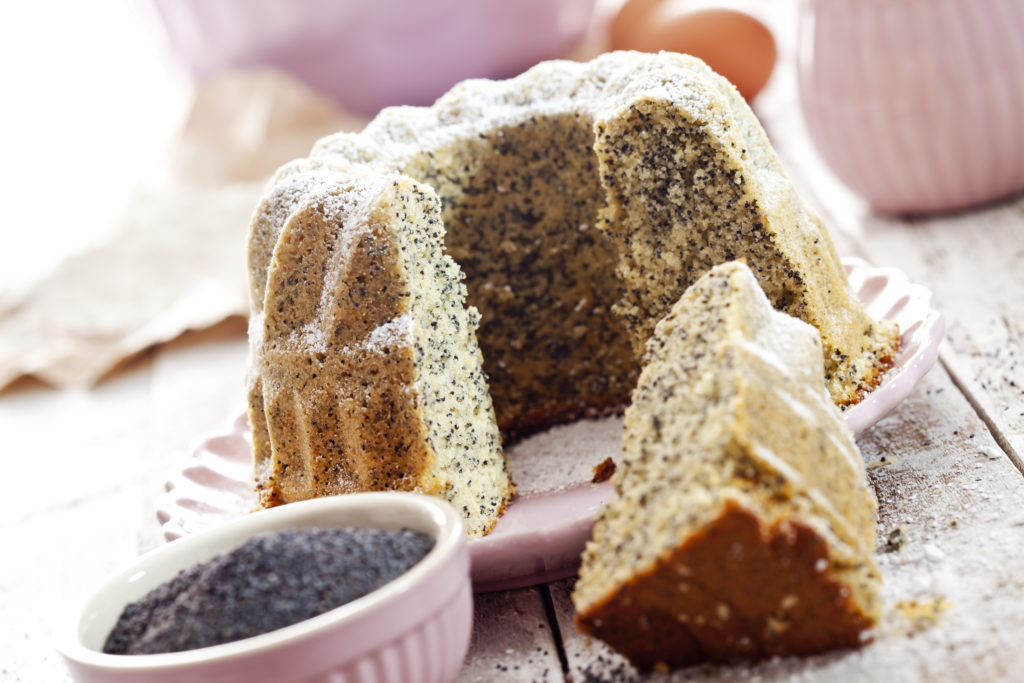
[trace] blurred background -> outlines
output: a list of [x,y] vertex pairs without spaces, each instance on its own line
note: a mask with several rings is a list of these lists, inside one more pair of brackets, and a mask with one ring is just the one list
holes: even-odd
[[144,31],[128,3],[109,0],[82,4],[66,0],[44,0],[30,3],[4,3],[0,8],[0,72],[8,93],[0,118],[0,146],[8,215],[1,228],[5,246],[0,252],[0,291],[19,287],[53,266],[61,258],[110,231],[137,175],[157,156],[182,120],[189,98],[189,82],[171,76],[149,33]]
[[[193,96],[193,84],[229,69],[268,65],[288,72],[354,113],[367,116],[387,104],[427,104],[459,80],[469,77],[509,77],[545,58],[592,55],[609,45],[603,33],[624,0],[529,0],[525,2],[464,2],[449,0],[428,3],[303,1],[208,2],[145,0],[103,0],[85,5],[67,0],[44,0],[32,3],[5,3],[0,10],[0,69],[9,94],[0,131],[12,215],[2,229],[7,248],[0,253],[0,291],[22,288],[69,254],[110,231],[136,177],[159,156],[185,118]],[[617,47],[667,48],[672,41],[648,36],[635,19],[655,3],[639,1],[619,32]],[[735,51],[751,30],[740,21],[739,35],[730,41]],[[770,71],[774,52],[753,71]],[[717,43],[714,35],[703,38],[707,46]]]
[[247,313],[243,245],[248,215],[274,168],[307,152],[317,138],[340,129],[359,130],[383,105],[428,104],[458,81],[471,77],[508,78],[547,58],[588,59],[608,49],[671,50],[694,53],[728,76],[751,101],[770,79],[776,60],[775,30],[792,33],[795,5],[787,0],[732,1],[624,0],[437,0],[426,4],[406,1],[256,0],[109,0],[87,5],[60,0],[5,4],[0,11],[3,78],[11,90],[0,127],[9,211],[1,229],[5,247],[0,253],[0,388],[27,375],[53,385],[88,385],[147,346]]

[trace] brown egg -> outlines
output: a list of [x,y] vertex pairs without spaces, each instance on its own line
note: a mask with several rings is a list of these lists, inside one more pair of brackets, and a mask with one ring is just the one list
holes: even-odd
[[612,49],[628,49],[649,52],[664,50],[690,54],[704,60],[709,66],[732,82],[746,99],[750,100],[764,87],[773,69],[776,57],[776,47],[771,33],[760,21],[745,13],[730,9],[687,9],[688,3],[670,0],[629,0],[610,24],[610,45]]
[[643,26],[650,19],[652,12],[657,6],[662,4],[666,0],[627,0],[609,24],[609,39],[611,49],[638,49],[626,46],[633,41],[634,36],[641,35],[644,30]]

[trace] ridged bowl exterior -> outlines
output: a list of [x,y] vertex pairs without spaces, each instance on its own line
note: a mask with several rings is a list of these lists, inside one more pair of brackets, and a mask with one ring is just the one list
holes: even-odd
[[[148,552],[99,586],[73,615],[56,645],[77,683],[168,683],[191,680],[212,683],[446,683],[455,679],[469,646],[473,614],[467,543],[459,514],[445,501],[413,493],[366,493],[301,502],[249,514]],[[310,527],[348,526],[391,529],[409,528],[432,534],[437,541],[429,554],[398,578],[358,600],[285,628],[235,642],[190,651],[151,655],[103,655],[102,645],[124,606],[191,566],[234,548],[259,532]]]
[[798,75],[802,108],[811,135],[823,158],[840,179],[878,211],[894,213],[929,212],[954,209],[993,200],[1024,189],[1024,7],[1020,0],[802,0],[798,44]]
[[468,582],[457,596],[416,627],[408,630],[399,637],[354,662],[303,680],[309,683],[426,683],[452,681],[456,678],[468,648],[471,632],[471,619],[466,619],[467,614],[472,615],[473,602]]

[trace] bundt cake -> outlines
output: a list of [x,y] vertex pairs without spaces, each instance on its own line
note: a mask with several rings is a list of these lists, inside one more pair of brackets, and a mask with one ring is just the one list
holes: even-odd
[[696,282],[657,325],[647,345],[644,367],[625,418],[624,461],[612,479],[619,495],[599,514],[572,596],[580,629],[609,643],[641,668],[816,652],[861,645],[879,613],[880,575],[874,563],[875,505],[851,431],[823,388],[824,372],[819,336],[814,328],[772,308],[748,266],[733,261],[716,267]]
[[263,293],[250,321],[251,363],[249,395],[255,459],[255,484],[263,507],[318,496],[369,490],[415,490],[444,497],[463,512],[469,534],[476,536],[489,532],[503,511],[512,491],[475,334],[479,313],[466,305],[461,269],[444,253],[440,203],[432,189],[403,176],[353,171],[341,162],[302,159],[281,169],[251,222],[250,261],[254,291]]
[[360,134],[342,133],[323,139],[313,150],[314,157],[340,158],[379,172],[399,171],[432,186],[442,200],[447,250],[466,272],[469,301],[481,311],[479,338],[500,428],[506,433],[523,433],[577,416],[622,408],[636,382],[637,358],[654,326],[689,285],[715,264],[744,257],[775,306],[816,326],[822,335],[829,391],[838,405],[855,403],[887,370],[897,341],[895,326],[871,320],[851,291],[829,234],[789,184],[761,126],[737,90],[700,61],[680,54],[615,52],[586,63],[547,61],[509,81],[468,80],[428,107],[385,108]]
[[[272,182],[252,221],[249,260],[253,320],[249,402],[261,503],[269,505],[330,492],[371,487],[434,490],[391,455],[439,451],[440,442],[413,447],[423,431],[397,435],[407,404],[423,408],[421,399],[394,399],[406,376],[383,380],[385,369],[340,389],[322,371],[345,349],[374,347],[370,339],[401,337],[403,312],[369,316],[352,292],[376,300],[386,294],[365,287],[368,275],[354,268],[288,271],[291,250],[303,245],[324,262],[364,260],[372,267],[376,247],[362,241],[357,259],[312,244],[312,224],[324,235],[345,234],[317,197],[339,193],[334,164],[354,183],[357,176],[414,178],[422,196],[440,198],[440,213],[428,212],[447,252],[464,271],[469,303],[481,312],[477,337],[485,374],[470,367],[472,316],[457,323],[461,377],[475,416],[485,416],[482,377],[487,377],[498,426],[505,441],[572,418],[622,411],[640,372],[638,357],[656,324],[689,285],[715,264],[744,257],[775,306],[816,326],[821,333],[828,388],[836,404],[852,403],[879,382],[897,343],[895,326],[872,320],[853,295],[827,231],[792,190],[758,122],[733,87],[698,60],[678,54],[609,53],[587,63],[548,61],[509,81],[464,81],[430,107],[385,108],[360,134],[340,133],[318,142],[310,159],[285,167]],[[498,446],[491,447],[491,426],[462,427],[459,444],[488,444],[476,457],[496,468]],[[462,303],[440,290],[422,294],[441,303],[418,312],[416,335],[432,316],[455,316]],[[278,357],[283,341],[308,338],[312,350],[302,374],[294,370],[296,361]],[[312,334],[310,321],[343,316],[347,325]],[[371,425],[363,411],[369,401],[376,405],[376,436],[350,425]],[[448,391],[423,374],[411,393]],[[503,498],[494,493],[480,503],[488,510],[500,510]],[[448,266],[445,277],[429,285],[456,292]],[[416,221],[405,217],[389,231],[389,240]],[[361,361],[345,361],[345,367],[370,372]],[[352,240],[342,240],[330,248],[349,249]],[[307,405],[300,414],[283,405]],[[324,335],[337,341],[323,349]]]

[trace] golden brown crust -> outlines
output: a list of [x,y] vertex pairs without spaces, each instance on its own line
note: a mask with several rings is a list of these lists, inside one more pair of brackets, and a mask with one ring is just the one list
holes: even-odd
[[576,617],[577,628],[609,643],[639,668],[649,670],[661,663],[676,668],[705,661],[720,662],[790,655],[808,655],[834,649],[859,647],[867,642],[872,622],[850,598],[848,588],[834,577],[828,563],[829,552],[825,539],[809,526],[795,521],[780,521],[767,528],[753,513],[730,501],[716,519],[656,563],[651,570],[632,577],[607,598]]
[[480,534],[481,536],[485,536],[490,533],[507,510],[507,508],[516,495],[516,487],[514,483],[510,484],[507,496],[500,504],[496,516],[488,522],[486,526],[484,526]]
[[[359,342],[406,307],[405,287],[394,255],[388,255],[390,241],[380,232],[383,221],[369,220],[365,232],[352,242],[347,265],[359,274],[359,295],[338,297],[332,312],[333,332],[323,350],[284,343],[284,339],[313,321],[325,282],[311,283],[308,273],[320,271],[328,256],[319,253],[336,227],[314,202],[294,212],[283,232],[268,274],[265,323],[271,341],[263,352],[261,405],[266,421],[260,426],[273,437],[273,457],[269,463],[257,463],[255,481],[261,503],[265,506],[323,496],[374,490],[421,490],[427,493],[441,493],[447,483],[429,475],[435,462],[424,432],[418,399],[406,389],[416,378],[411,348],[398,343],[376,349],[367,348]],[[373,384],[373,392],[360,389]]]
[[[383,111],[361,134],[340,134],[317,145],[312,158],[282,168],[254,219],[249,245],[254,314],[266,314],[265,337],[303,336],[319,297],[300,290],[322,286],[326,268],[267,265],[271,253],[288,255],[287,242],[311,236],[281,228],[298,198],[336,197],[337,174],[324,171],[337,163],[360,182],[382,172],[429,184],[440,200],[432,230],[465,272],[476,338],[491,385],[486,413],[494,413],[507,443],[557,423],[620,412],[638,373],[632,341],[641,341],[692,280],[716,263],[746,254],[778,307],[819,327],[825,339],[829,389],[837,403],[853,402],[877,384],[891,360],[890,346],[875,343],[892,331],[886,324],[873,325],[849,290],[828,232],[795,195],[752,112],[730,86],[699,61],[681,55],[621,53],[601,57],[586,65],[559,62],[542,65],[511,81],[462,83],[431,108],[396,108]],[[409,429],[384,443],[365,426],[370,412],[384,420],[384,413],[352,399],[360,390],[338,393],[337,383],[370,386],[391,409],[408,417],[423,407],[401,391],[415,385],[411,370],[439,364],[332,354],[327,373],[312,371],[299,356],[263,352],[249,377],[257,487],[264,504],[371,487],[447,490],[445,480],[423,481],[435,452],[424,444],[438,432],[450,437],[476,419],[424,430],[397,417],[387,421],[389,431]],[[341,308],[369,293],[367,302],[335,330],[354,331],[350,346],[401,313],[392,302],[373,301],[395,293],[371,271],[386,260],[354,256],[345,266],[365,292],[343,291],[338,299]],[[445,321],[437,313],[434,320],[418,320],[421,329]],[[440,384],[466,385],[468,373]],[[457,504],[465,511],[475,506],[469,495]],[[310,251],[326,249],[326,242],[310,240]],[[409,286],[406,296],[434,289]],[[487,439],[498,449],[499,435],[493,430]],[[302,217],[320,233],[315,215]],[[486,382],[482,371],[471,378],[474,385]],[[610,312],[616,305],[626,324]],[[271,452],[287,454],[272,462]]]
[[875,536],[875,502],[866,486],[863,463],[847,424],[822,388],[824,373],[819,335],[812,327],[773,309],[750,269],[741,263],[715,266],[687,291],[659,323],[647,347],[646,363],[624,422],[623,463],[613,480],[618,494],[598,515],[573,595],[583,628],[623,651],[640,666],[681,666],[701,660],[720,661],[785,654],[804,654],[859,644],[860,634],[878,617],[878,572],[872,559]]
[[[254,219],[253,235],[274,233],[273,253],[265,253],[270,239],[254,240],[253,264],[254,312],[251,324],[249,411],[253,431],[254,483],[260,505],[266,507],[317,497],[365,491],[415,491],[445,498],[463,513],[468,535],[477,536],[492,528],[513,492],[473,333],[478,321],[476,311],[466,307],[459,268],[443,253],[439,203],[432,190],[407,178],[359,172],[321,162],[298,162],[280,174],[302,183],[270,193]],[[283,223],[277,231],[264,229],[267,216]]]
[[[756,118],[736,89],[698,60],[684,55],[614,52],[585,63],[546,62],[511,80],[462,82],[431,107],[385,108],[362,133],[341,133],[319,142],[313,156],[342,159],[371,169],[402,172],[434,187],[443,201],[447,249],[466,271],[469,300],[482,314],[479,338],[499,424],[508,435],[527,433],[578,413],[558,403],[540,408],[550,396],[569,404],[581,394],[610,389],[625,403],[636,375],[636,357],[656,323],[690,283],[712,266],[745,255],[776,307],[819,328],[823,338],[828,388],[836,404],[855,402],[882,372],[876,358],[892,353],[891,325],[870,320],[848,286],[839,257],[825,227],[795,193]],[[612,321],[611,308],[622,314],[630,339]]]

